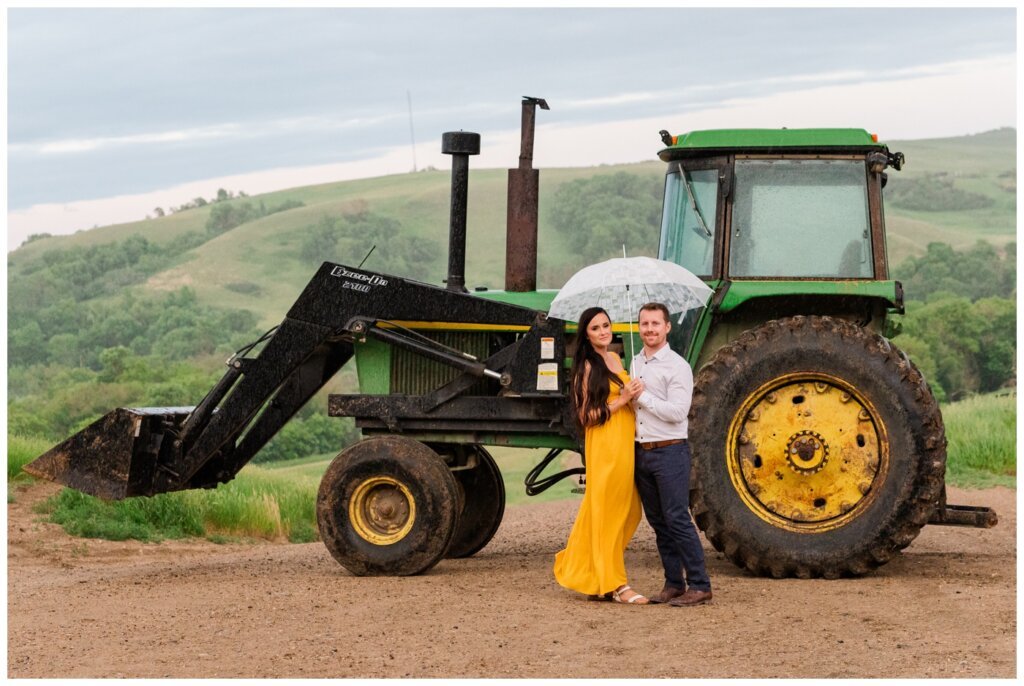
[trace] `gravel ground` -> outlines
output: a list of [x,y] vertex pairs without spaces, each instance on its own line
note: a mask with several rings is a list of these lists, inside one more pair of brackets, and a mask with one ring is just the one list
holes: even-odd
[[[949,490],[950,503],[992,506],[1001,522],[989,530],[928,526],[903,554],[866,578],[837,580],[772,580],[749,576],[706,545],[715,595],[713,603],[699,608],[643,607],[590,602],[556,585],[551,574],[553,555],[564,543],[579,501],[528,504],[510,508],[494,541],[473,558],[443,561],[425,575],[403,578],[355,578],[334,562],[321,544],[170,542],[151,544],[74,539],[31,513],[31,504],[55,492],[53,484],[35,484],[19,492],[8,508],[8,677],[798,677],[1016,677],[1016,491],[1003,488],[975,491]],[[661,588],[660,566],[651,531],[644,522],[626,555],[632,586],[649,594]]]

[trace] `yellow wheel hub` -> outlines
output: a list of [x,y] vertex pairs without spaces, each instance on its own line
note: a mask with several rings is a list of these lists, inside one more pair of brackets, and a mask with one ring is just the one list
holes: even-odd
[[744,502],[762,519],[782,528],[803,532],[816,532],[840,527],[856,517],[877,494],[876,484],[883,480],[888,468],[888,443],[877,410],[845,381],[827,374],[813,373],[795,373],[775,379],[749,395],[731,422],[728,436],[727,457],[730,478]]
[[368,542],[378,545],[390,545],[403,539],[410,531],[415,520],[415,503],[412,495],[405,485],[393,478],[385,476],[377,476],[368,479],[359,484],[352,496],[349,505],[349,519],[356,533]]

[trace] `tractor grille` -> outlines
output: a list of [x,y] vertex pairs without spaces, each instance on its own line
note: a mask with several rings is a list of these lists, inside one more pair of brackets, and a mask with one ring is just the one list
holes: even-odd
[[[409,351],[395,347],[391,347],[391,364],[390,385],[391,393],[410,395],[423,395],[453,380],[461,374],[460,370],[428,359]],[[452,332],[448,331],[434,332],[419,331],[425,336],[442,344],[473,355],[481,362],[489,356],[488,342],[490,334],[486,332]],[[486,379],[483,379],[466,391],[466,395],[496,395],[495,382]]]

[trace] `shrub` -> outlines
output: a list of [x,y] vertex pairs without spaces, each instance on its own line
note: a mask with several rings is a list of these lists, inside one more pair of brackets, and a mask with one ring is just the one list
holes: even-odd
[[231,203],[224,202],[214,204],[207,219],[206,228],[209,234],[218,235],[234,228],[244,223],[263,216],[251,202]]
[[1016,290],[1016,243],[1010,243],[1001,250],[984,241],[978,241],[966,250],[955,251],[947,244],[935,242],[928,244],[925,255],[907,258],[893,270],[893,278],[902,281],[908,299],[929,300],[942,292],[946,292],[966,297],[973,301],[981,298],[992,297],[1013,298]]
[[325,260],[344,261],[348,259],[360,259],[376,246],[387,249],[375,253],[375,260],[381,270],[419,280],[427,280],[437,264],[441,251],[435,243],[420,240],[403,232],[401,224],[392,218],[374,214],[358,204],[355,208],[346,209],[340,216],[325,215],[314,225],[305,230],[299,246],[299,256],[305,262],[318,265]]
[[574,253],[582,257],[586,264],[621,255],[621,246],[625,244],[630,255],[657,255],[661,213],[662,179],[622,172],[608,175],[601,175],[564,184],[557,191],[551,205],[550,218],[553,226]]
[[931,212],[973,210],[989,207],[994,204],[994,200],[988,196],[956,188],[953,179],[935,174],[926,174],[920,178],[893,178],[885,190],[886,202],[905,209]]
[[908,348],[913,359],[929,370],[926,376],[932,385],[941,384],[947,398],[955,400],[973,393],[994,391],[1007,381],[1015,378],[1015,342],[1016,314],[1014,301],[998,298],[991,298],[972,303],[966,298],[954,296],[936,297],[928,303],[909,303],[902,323],[905,334],[896,340],[897,345]]
[[286,460],[292,460],[325,453],[336,453],[359,438],[352,419],[331,417],[321,413],[314,413],[305,418],[299,417],[291,419],[277,434],[253,459],[253,463],[261,463]]
[[255,283],[247,281],[241,282],[234,282],[224,285],[227,290],[245,295],[254,295],[262,292],[262,287]]

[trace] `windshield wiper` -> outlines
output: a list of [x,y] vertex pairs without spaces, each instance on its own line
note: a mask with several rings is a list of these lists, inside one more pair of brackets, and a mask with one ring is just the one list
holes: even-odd
[[709,239],[713,235],[708,229],[705,221],[696,203],[695,197],[692,188],[688,172],[686,169],[681,169],[682,175],[683,183],[687,193],[691,207],[697,219],[699,226]]

